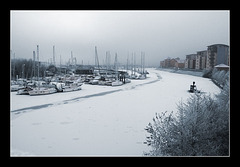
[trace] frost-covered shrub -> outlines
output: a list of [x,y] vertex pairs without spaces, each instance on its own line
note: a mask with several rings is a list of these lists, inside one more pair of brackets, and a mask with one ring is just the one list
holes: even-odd
[[202,77],[207,78],[211,78],[212,74],[212,70],[208,70],[204,69],[203,72]]
[[212,78],[213,79],[217,81],[219,85],[223,86],[221,85],[223,85],[225,81],[225,77],[226,71],[222,70],[221,71],[217,71],[213,73]]
[[151,135],[147,138],[146,142],[152,149],[149,153],[145,153],[145,155],[154,156],[220,156],[224,156],[229,154],[228,148],[229,144],[229,100],[229,95],[227,89],[213,99],[211,96],[205,95],[198,95],[196,94],[191,96],[186,103],[179,103],[177,113],[174,117],[172,113],[166,112],[154,115],[156,116],[153,119],[153,123],[149,123],[145,130]]
[[[165,113],[157,114],[157,112],[155,116],[153,119],[153,123],[149,123],[145,130],[151,134],[147,139],[146,144],[150,145],[151,146],[153,150],[148,153],[146,153],[146,155],[157,156],[161,156],[172,155],[174,150],[172,148],[174,147],[176,139],[174,138],[178,136],[176,133],[178,133],[177,129],[177,125],[175,125],[176,121],[172,114],[173,113],[163,112]],[[177,151],[177,149],[175,146],[175,151]]]
[[229,73],[230,75],[229,71],[220,70],[220,71],[215,68],[214,69],[212,72],[212,74],[211,79],[215,80],[216,83],[222,87],[225,87],[223,86],[227,83],[225,82],[229,82]]

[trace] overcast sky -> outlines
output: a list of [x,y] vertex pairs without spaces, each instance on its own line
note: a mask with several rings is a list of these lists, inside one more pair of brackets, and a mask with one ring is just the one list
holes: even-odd
[[56,63],[59,64],[61,54],[62,63],[66,62],[71,56],[71,51],[73,52],[73,56],[77,58],[77,63],[90,64],[95,64],[95,54],[94,47],[97,46],[100,65],[102,64],[106,56],[106,51],[110,51],[112,64],[114,60],[115,53],[117,53],[119,62],[123,64],[127,62],[128,54],[130,59],[133,52],[135,52],[137,61],[140,65],[141,55],[141,51],[145,52],[145,60],[146,65],[150,65],[159,66],[159,62],[168,57],[174,58],[179,57],[184,59],[187,54],[197,53],[197,51],[206,50],[208,45],[219,43],[229,45],[230,39],[230,17],[229,11],[183,11],[179,10],[175,11],[163,11],[159,10],[141,11],[123,11],[125,10],[107,11],[96,10],[90,11],[86,10],[72,11],[29,11],[11,10],[10,35],[10,47],[16,58],[33,58],[33,51],[36,51],[37,45],[39,45],[40,55],[40,61],[48,61],[53,55],[53,45],[55,45]]

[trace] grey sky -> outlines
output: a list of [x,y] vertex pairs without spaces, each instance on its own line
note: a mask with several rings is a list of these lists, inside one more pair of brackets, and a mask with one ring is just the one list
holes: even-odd
[[229,45],[230,38],[229,36],[230,32],[229,27],[230,17],[229,11],[183,11],[179,10],[175,11],[148,10],[138,11],[126,11],[122,10],[118,11],[105,11],[97,10],[90,11],[86,10],[72,11],[22,11],[15,10],[11,12],[10,29],[11,27],[10,46],[11,50],[15,53],[16,58],[25,58],[29,59],[33,57],[33,52],[39,44],[40,54],[40,61],[48,61],[53,56],[53,45],[55,45],[56,60],[59,65],[61,55],[62,59],[62,63],[66,62],[71,56],[71,51],[73,52],[73,56],[77,58],[78,63],[90,64],[94,64],[95,58],[94,46],[97,46],[100,65],[102,64],[106,56],[106,51],[110,51],[113,64],[115,52],[117,53],[119,62],[123,64],[127,61],[128,53],[130,59],[133,52],[136,52],[137,61],[140,65],[140,58],[141,51],[145,52],[145,57],[146,65],[152,65],[159,66],[159,61],[169,57],[179,57],[185,60],[185,55],[194,53],[201,50],[206,50],[208,45],[220,43]]

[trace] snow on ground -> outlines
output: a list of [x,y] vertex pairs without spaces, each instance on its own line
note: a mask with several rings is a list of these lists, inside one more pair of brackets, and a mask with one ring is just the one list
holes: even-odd
[[187,91],[194,80],[196,82],[197,88],[207,93],[215,94],[220,92],[219,88],[212,83],[209,79],[188,75],[172,73],[153,69],[147,69],[150,73],[148,78],[144,80],[132,80],[132,82],[118,87],[113,87],[83,84],[81,91],[65,93],[59,93],[48,95],[40,96],[16,95],[16,92],[11,92],[11,155],[14,156],[142,156],[144,151],[147,152],[150,148],[143,143],[146,139],[147,133],[144,129],[154,116],[156,112],[175,111],[179,100],[185,101],[190,95]]

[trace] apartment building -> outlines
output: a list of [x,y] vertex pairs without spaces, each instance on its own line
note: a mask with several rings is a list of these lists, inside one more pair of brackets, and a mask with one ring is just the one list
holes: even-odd
[[196,60],[197,54],[188,54],[190,55],[186,55],[185,66],[185,68],[194,69],[195,69],[196,64]]
[[203,50],[205,51],[199,51],[197,52],[196,61],[195,69],[200,70],[201,69],[205,69],[206,67],[207,52],[207,50]]
[[215,66],[219,64],[224,64],[229,65],[229,47],[228,45],[220,44],[215,44],[213,45],[207,46],[207,56],[206,67],[207,69],[211,69]]

